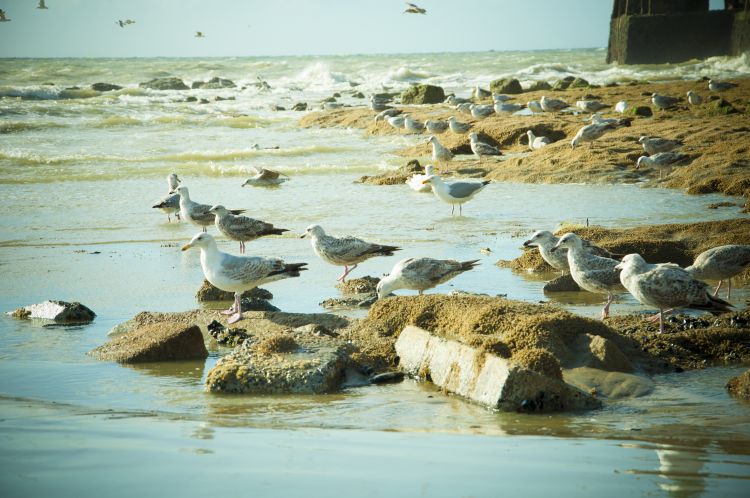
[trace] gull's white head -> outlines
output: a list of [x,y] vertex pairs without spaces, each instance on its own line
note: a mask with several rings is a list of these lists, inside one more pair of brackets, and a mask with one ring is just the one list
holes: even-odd
[[434,136],[429,136],[426,141],[428,143],[436,143],[437,141],[436,137]]
[[645,135],[643,135],[638,139],[638,143],[643,144],[649,137]]
[[556,241],[555,236],[551,232],[547,231],[535,231],[530,238],[523,243],[523,247],[536,247],[540,246],[545,247]]
[[204,249],[211,246],[215,246],[215,240],[210,234],[206,233],[200,233],[195,235],[189,243],[182,246],[181,251],[185,251],[191,248],[196,247]]
[[209,209],[209,212],[220,217],[222,217],[230,213],[229,212],[223,205],[215,205]]
[[527,132],[527,136],[529,140],[530,143],[534,140],[535,136],[532,130],[528,130]]
[[640,169],[641,165],[644,164],[648,165],[651,161],[650,157],[646,156],[640,156],[637,160],[635,169]]
[[319,225],[315,224],[307,227],[305,231],[300,238],[311,237],[316,237],[325,235],[325,230]]
[[580,143],[581,138],[582,134],[579,132],[571,141],[571,147],[574,148]]
[[394,283],[390,278],[389,280],[390,275],[385,275],[378,283],[376,287],[376,291],[379,299],[383,299],[389,294],[390,294],[394,287],[393,284]]
[[450,123],[454,123],[456,120],[457,119],[453,116],[451,116],[448,118],[448,122]]
[[633,254],[628,254],[624,256],[619,264],[615,266],[616,269],[623,270],[630,266],[637,266],[647,262],[640,255],[636,253],[631,253]]
[[425,168],[425,175],[430,176],[432,176],[434,173],[434,166],[432,165],[426,165]]
[[187,187],[185,186],[180,185],[173,190],[173,193],[178,193],[182,197],[186,199],[189,199],[189,192]]
[[170,186],[171,189],[175,189],[177,186],[181,181],[176,173],[172,173],[168,175],[168,182]]
[[476,142],[478,139],[477,133],[473,132],[469,134],[469,138],[471,142]]
[[582,245],[581,239],[574,233],[566,233],[561,237],[557,243],[550,251],[554,251],[560,248],[566,248],[570,249],[575,248],[581,249]]

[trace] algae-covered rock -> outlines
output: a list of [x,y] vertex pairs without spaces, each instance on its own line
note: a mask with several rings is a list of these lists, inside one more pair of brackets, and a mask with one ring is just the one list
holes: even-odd
[[490,84],[490,90],[492,93],[505,94],[519,94],[523,92],[523,88],[518,80],[514,78],[503,78],[494,80]]
[[631,108],[630,112],[634,115],[642,117],[649,117],[653,116],[653,112],[650,106],[637,106]]
[[511,359],[520,365],[544,376],[562,380],[563,377],[560,364],[556,357],[547,350],[536,348],[522,349],[514,353]]
[[546,81],[542,80],[538,81],[536,81],[531,84],[525,91],[529,92],[551,90],[552,86]]
[[[214,286],[204,279],[202,286],[199,289],[196,294],[196,298],[199,302],[222,301],[229,301],[234,299],[234,293],[221,290]],[[265,289],[261,288],[255,288],[242,294],[244,298],[248,299],[269,300],[273,299],[273,294]]]
[[179,78],[175,77],[165,77],[161,78],[157,78],[138,84],[142,88],[146,88],[156,90],[186,90],[190,88]]
[[569,87],[567,88],[586,88],[591,86],[588,81],[582,78],[578,77],[577,77],[571,81]]
[[626,355],[611,341],[603,337],[586,334],[586,336],[589,340],[588,348],[592,355],[594,361],[587,362],[587,366],[593,367],[602,370],[610,371],[631,372],[633,368],[632,364]]
[[298,102],[293,105],[291,109],[293,111],[306,111],[308,108],[308,104],[304,102]]
[[443,89],[437,86],[424,84],[412,86],[403,91],[401,95],[401,100],[402,104],[431,104],[442,103],[446,97]]
[[570,274],[566,274],[557,277],[547,282],[543,287],[543,292],[575,292],[581,290]]
[[555,90],[564,90],[568,89],[576,78],[572,76],[568,76],[559,80],[554,83],[552,89]]
[[729,380],[726,386],[727,391],[737,398],[748,401],[750,401],[750,369],[740,375]]
[[376,292],[376,287],[380,279],[368,275],[360,278],[352,279],[342,283],[337,284],[336,287],[344,294],[359,294]]
[[118,90],[122,89],[123,87],[115,84],[105,83],[100,82],[98,83],[91,84],[91,88],[96,91],[103,92]]
[[49,300],[44,302],[23,307],[7,313],[10,316],[21,319],[30,318],[49,320],[59,323],[76,324],[90,323],[97,316],[92,310],[79,302],[70,302],[55,300]]
[[149,324],[136,328],[129,333],[121,335],[92,350],[90,354],[102,360],[116,361],[120,363],[134,363],[168,361],[200,359],[205,359],[208,355],[200,328],[195,325],[187,325],[177,322],[164,321],[157,323]]

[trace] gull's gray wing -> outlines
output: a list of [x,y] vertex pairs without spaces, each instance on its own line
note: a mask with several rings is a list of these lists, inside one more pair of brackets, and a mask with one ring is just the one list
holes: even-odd
[[476,182],[455,182],[448,185],[448,190],[450,195],[455,198],[459,199],[469,197],[475,193],[479,190],[484,187],[484,184]]

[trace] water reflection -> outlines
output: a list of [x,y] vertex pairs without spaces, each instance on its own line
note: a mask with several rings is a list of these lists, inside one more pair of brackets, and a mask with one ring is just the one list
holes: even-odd
[[678,498],[690,498],[699,496],[706,490],[706,480],[703,471],[706,458],[706,450],[698,447],[686,448],[670,445],[663,445],[663,447],[655,450],[660,464],[658,469],[660,480],[657,485],[663,490],[667,491],[669,495]]

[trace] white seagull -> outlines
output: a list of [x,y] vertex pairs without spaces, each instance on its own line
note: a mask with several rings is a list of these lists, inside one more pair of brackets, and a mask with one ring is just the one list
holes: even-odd
[[656,137],[650,137],[643,135],[639,138],[638,143],[642,144],[644,150],[647,154],[652,155],[663,152],[668,152],[682,146],[683,142],[679,140],[667,139]]
[[167,178],[168,186],[168,194],[161,199],[160,202],[151,207],[161,209],[168,217],[168,222],[171,222],[170,214],[175,214],[176,218],[180,220],[180,206],[179,202],[180,198],[179,194],[174,192],[181,181],[175,173],[171,173]]
[[470,128],[471,130],[472,125],[464,122],[459,122],[455,117],[451,116],[448,120],[449,129],[456,134],[462,134],[466,133]]
[[470,107],[470,112],[473,117],[477,119],[482,119],[487,117],[495,113],[494,106],[492,105],[480,105],[472,104]]
[[723,245],[705,251],[698,255],[693,264],[685,269],[688,272],[695,278],[702,280],[708,279],[720,281],[713,295],[717,296],[725,279],[728,283],[727,299],[731,299],[732,278],[750,267],[750,245]]
[[597,100],[580,100],[575,103],[576,107],[584,111],[594,113],[609,107],[609,105],[603,103]]
[[476,133],[473,132],[469,134],[470,142],[470,147],[472,151],[481,163],[481,158],[484,156],[497,156],[502,155],[500,149],[484,142],[479,141],[478,136]]
[[599,138],[609,131],[616,129],[615,125],[608,123],[592,123],[581,128],[574,137],[571,142],[571,147],[574,148],[582,142],[589,142],[591,146],[595,140]]
[[709,79],[708,85],[709,91],[716,92],[725,91],[738,86],[736,83],[727,82],[723,82],[711,79]]
[[531,129],[527,131],[529,149],[533,150],[540,149],[550,144],[551,142],[549,138],[542,136],[536,137]]
[[636,169],[640,169],[641,166],[644,165],[657,168],[659,171],[659,177],[662,178],[663,171],[671,169],[674,164],[686,158],[686,155],[674,152],[662,152],[649,156],[640,156],[637,160],[636,165]]
[[454,260],[441,260],[429,258],[409,258],[400,261],[394,266],[390,273],[379,281],[376,288],[379,299],[383,299],[394,290],[401,289],[417,290],[420,296],[425,291],[445,282],[464,272],[473,268],[479,260],[473,260],[461,262]]
[[413,190],[419,192],[431,192],[431,184],[424,184],[423,181],[434,174],[434,169],[433,165],[426,165],[424,174],[418,173],[413,174],[405,183]]
[[454,155],[451,150],[441,144],[437,138],[431,135],[426,141],[432,145],[432,157],[433,161],[442,166],[442,170],[443,172],[447,171],[447,164],[453,159]]
[[555,112],[560,111],[571,106],[562,100],[549,98],[545,96],[542,96],[540,102],[542,109],[546,112]]
[[431,185],[433,193],[436,197],[444,202],[452,205],[452,209],[451,214],[454,215],[455,205],[459,205],[459,215],[462,215],[462,204],[470,200],[491,181],[473,182],[466,182],[458,181],[449,183],[443,182],[439,176],[434,175],[422,181],[423,183]]
[[240,186],[276,186],[288,180],[288,177],[282,173],[261,167],[259,168],[252,167],[256,173],[255,175],[245,180],[245,182]]
[[[180,196],[180,213],[183,219],[197,226],[202,227],[203,231],[206,232],[206,227],[214,223],[214,214],[209,212],[212,206],[195,202],[190,199],[188,188],[185,186],[178,186],[175,190]],[[233,214],[240,214],[246,210],[229,210]]]
[[424,124],[425,124],[425,128],[429,133],[434,134],[439,134],[444,132],[448,129],[449,125],[446,121],[432,120],[426,120]]
[[703,98],[702,97],[691,90],[687,92],[688,103],[691,105],[699,105],[703,102]]

